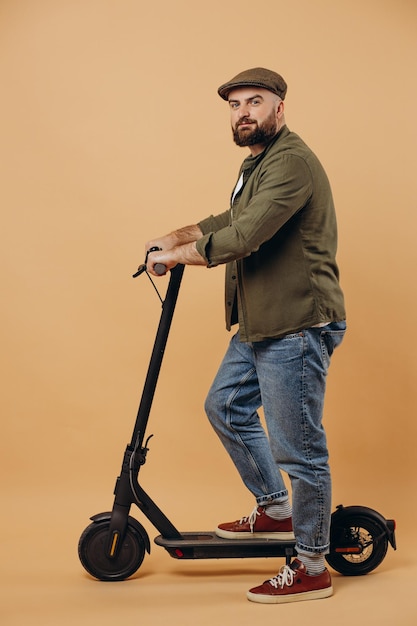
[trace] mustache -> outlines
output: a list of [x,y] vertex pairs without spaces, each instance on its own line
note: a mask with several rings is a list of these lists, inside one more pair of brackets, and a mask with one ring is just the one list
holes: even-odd
[[244,117],[246,118],[242,118],[236,125],[236,128],[244,124],[257,124],[256,120],[252,120],[252,119],[248,117]]

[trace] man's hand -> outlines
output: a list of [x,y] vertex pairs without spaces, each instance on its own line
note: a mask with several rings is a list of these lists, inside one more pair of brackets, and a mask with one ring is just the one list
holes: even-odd
[[175,247],[182,246],[185,244],[194,242],[202,237],[202,233],[198,225],[190,225],[174,231],[162,237],[156,238],[150,241],[145,244],[145,254],[153,247],[157,247],[163,250],[169,250]]
[[179,263],[186,265],[207,265],[205,260],[198,252],[196,248],[195,242],[184,244],[167,250],[162,250],[151,252],[149,252],[147,260],[147,271],[154,276],[158,276],[162,275],[155,272],[155,265],[160,263],[166,266],[167,271],[173,268]]
[[149,251],[153,248],[157,248],[160,250],[169,250],[173,248],[176,244],[174,239],[173,234],[171,234],[161,237],[148,241],[145,245],[145,258]]
[[[149,241],[145,244],[145,254],[147,258],[147,271],[154,276],[158,276],[162,275],[155,272],[154,267],[157,264],[164,264],[169,271],[179,263],[191,265],[206,265],[204,258],[197,252],[195,242],[202,237],[202,233],[198,225],[190,225],[172,232],[165,236],[153,239]],[[153,252],[148,252],[153,248],[157,248],[160,250]]]
[[[172,253],[174,249],[169,250],[160,250],[149,252],[147,254],[147,260],[146,264],[148,273],[154,276],[161,276],[174,267],[178,263],[173,259],[173,255]],[[161,271],[155,272],[155,265],[160,266],[156,269],[161,270],[160,265],[165,266],[166,270],[163,274]]]

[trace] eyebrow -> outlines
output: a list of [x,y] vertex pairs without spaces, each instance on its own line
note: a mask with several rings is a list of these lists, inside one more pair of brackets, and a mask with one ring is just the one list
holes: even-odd
[[[245,102],[247,103],[254,99],[255,98],[259,98],[263,100],[264,100],[263,96],[259,94],[255,94],[246,99]],[[240,101],[241,100],[233,99],[229,99],[228,102],[231,103],[239,103]]]

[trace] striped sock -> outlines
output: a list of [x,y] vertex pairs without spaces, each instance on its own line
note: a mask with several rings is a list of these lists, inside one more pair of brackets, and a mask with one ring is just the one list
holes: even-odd
[[312,554],[307,556],[306,554],[298,554],[298,558],[305,566],[308,574],[312,576],[318,575],[322,573],[326,569],[325,562],[325,558],[323,554]]
[[291,517],[292,513],[292,509],[288,497],[287,499],[275,504],[267,505],[265,507],[265,511],[267,515],[273,519],[278,520],[282,520]]

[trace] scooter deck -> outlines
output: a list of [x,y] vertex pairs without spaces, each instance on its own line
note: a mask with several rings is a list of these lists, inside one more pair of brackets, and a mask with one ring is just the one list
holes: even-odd
[[173,558],[180,559],[206,559],[235,558],[278,557],[294,556],[294,540],[258,539],[251,538],[245,539],[229,539],[220,538],[212,531],[187,532],[181,533],[181,538],[169,539],[159,535],[153,541],[158,545],[164,547]]

